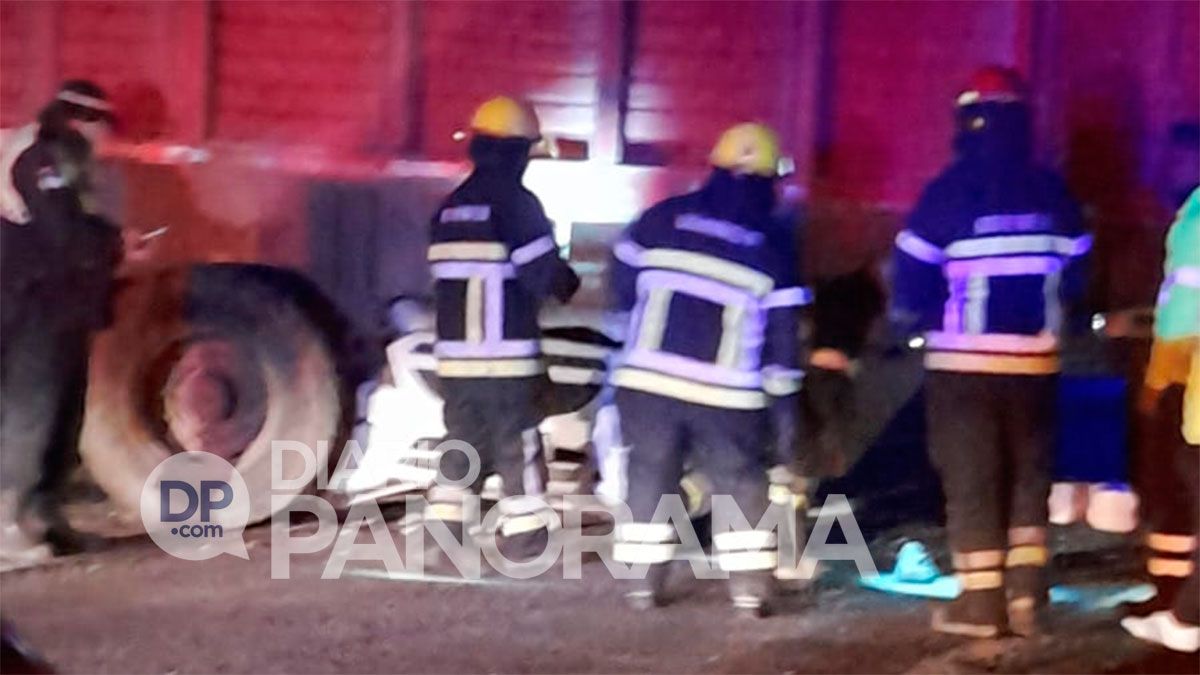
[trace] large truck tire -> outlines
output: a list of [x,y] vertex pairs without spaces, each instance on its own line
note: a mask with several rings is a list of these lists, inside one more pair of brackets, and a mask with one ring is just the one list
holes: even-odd
[[[314,451],[317,467],[325,468],[344,422],[338,369],[325,337],[288,292],[240,265],[206,265],[161,272],[127,283],[116,296],[114,324],[94,339],[85,420],[80,446],[81,457],[94,480],[121,510],[137,521],[143,484],[157,465],[172,454],[187,451],[212,452],[235,465],[250,493],[250,523],[261,521],[272,515],[272,495],[294,496],[305,489],[272,490],[272,442],[277,440],[301,442]],[[308,468],[297,452],[282,452],[284,478],[295,478]]]

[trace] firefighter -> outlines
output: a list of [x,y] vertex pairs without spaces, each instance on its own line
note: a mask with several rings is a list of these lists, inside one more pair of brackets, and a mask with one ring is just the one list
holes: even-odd
[[[771,219],[779,153],[775,134],[763,125],[747,123],[727,129],[711,152],[712,173],[700,190],[654,205],[626,230],[614,246],[610,290],[616,311],[630,313],[625,347],[611,376],[623,440],[631,448],[627,460],[627,491],[633,522],[617,524],[613,556],[618,562],[648,564],[649,573],[625,594],[632,607],[643,610],[662,604],[667,568],[680,540],[662,512],[654,519],[661,496],[677,494],[686,463],[709,479],[714,495],[731,495],[753,528],[768,508],[767,469],[774,464],[790,464],[796,435],[796,394],[799,389],[797,321],[806,293],[796,284],[790,232]],[[730,573],[730,590],[735,607],[757,617],[769,613],[777,555],[775,533],[752,529],[713,533],[717,565]]]
[[1200,346],[1200,189],[1196,189],[1180,210],[1168,235],[1165,273],[1156,310],[1154,338],[1139,407],[1150,436],[1144,440],[1154,442],[1138,448],[1142,504],[1149,526],[1146,542],[1148,572],[1158,592],[1150,601],[1132,607],[1122,624],[1132,635],[1181,651],[1194,652],[1200,649],[1200,592],[1197,567],[1197,502],[1200,489]]
[[945,490],[948,537],[962,593],[933,614],[934,630],[976,638],[993,638],[1007,627],[1020,636],[1036,633],[1039,610],[1048,599],[1042,573],[1048,558],[1046,544],[1047,506],[1054,439],[1059,337],[1069,306],[1081,298],[1085,280],[1082,264],[1092,240],[1082,229],[1080,212],[1061,179],[1033,162],[1030,115],[1024,87],[1014,70],[992,66],[979,70],[956,99],[956,160],[926,188],[896,241],[894,312],[902,330],[924,330],[927,416],[930,455]]
[[[474,484],[465,489],[437,487],[431,492],[428,518],[445,521],[462,538],[462,498],[471,491],[477,494],[488,473],[500,473],[507,496],[540,495],[545,485],[537,400],[547,382],[540,348],[538,314],[542,302],[552,297],[565,304],[578,289],[579,279],[559,254],[550,223],[537,198],[522,185],[522,177],[540,135],[538,120],[530,107],[505,96],[483,102],[472,117],[469,150],[474,170],[434,214],[428,258],[435,282],[437,372],[443,387],[448,438],[468,443],[477,451],[482,467]],[[500,551],[510,560],[525,560],[541,553],[549,537],[545,521],[536,514],[544,503],[532,498],[511,509],[500,521]],[[452,450],[443,457],[442,474],[455,482],[467,475],[470,466],[464,453]]]
[[0,321],[0,387],[4,404],[0,411],[0,450],[3,454],[5,492],[19,495],[16,506],[18,526],[32,541],[46,541],[57,555],[78,552],[98,542],[73,531],[62,512],[63,491],[73,464],[83,419],[90,338],[108,320],[111,280],[121,253],[121,232],[98,213],[93,190],[93,147],[111,131],[112,116],[104,91],[89,81],[68,81],[40,114],[36,125],[19,131],[4,153],[3,219],[0,223],[2,242]]

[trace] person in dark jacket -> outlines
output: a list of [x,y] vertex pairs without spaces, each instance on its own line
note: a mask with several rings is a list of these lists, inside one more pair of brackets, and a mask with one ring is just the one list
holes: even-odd
[[69,81],[40,113],[36,129],[24,136],[22,148],[7,148],[5,155],[14,156],[5,191],[21,203],[5,210],[0,226],[2,239],[0,327],[0,387],[4,404],[0,411],[0,450],[4,457],[4,488],[20,494],[17,519],[28,536],[48,542],[59,555],[80,550],[90,542],[71,529],[61,511],[63,491],[77,448],[83,417],[91,336],[107,323],[113,273],[121,255],[121,232],[97,212],[91,181],[93,147],[110,131],[112,116],[104,91],[89,81]]
[[1046,546],[1047,505],[1054,438],[1059,334],[1071,304],[1081,299],[1085,280],[1081,263],[1092,242],[1082,227],[1080,212],[1060,177],[1036,165],[1031,156],[1030,115],[1020,77],[1007,68],[989,67],[978,72],[957,99],[956,160],[927,187],[896,241],[894,316],[908,330],[924,330],[929,453],[945,488],[948,536],[962,592],[957,599],[934,613],[934,630],[979,638],[992,638],[1008,628],[1021,635],[1036,633],[1038,612],[1048,599],[1042,573],[1048,557]]
[[717,564],[729,574],[734,607],[759,617],[770,611],[773,572],[777,564],[776,533],[754,529],[768,506],[768,467],[793,465],[800,380],[798,349],[799,307],[807,302],[807,291],[797,285],[792,232],[772,218],[779,151],[774,132],[759,124],[740,124],[725,132],[712,152],[713,172],[699,191],[666,200],[645,212],[616,242],[609,286],[615,311],[629,314],[626,344],[611,375],[623,441],[628,444],[627,491],[633,522],[617,524],[613,555],[619,562],[648,565],[649,573],[625,594],[634,608],[647,609],[662,604],[667,564],[676,554],[680,537],[656,510],[663,495],[676,495],[686,464],[709,478],[714,496],[731,496],[752,528],[713,533]]
[[[546,370],[541,355],[538,313],[544,301],[553,298],[566,303],[579,287],[579,279],[559,254],[550,223],[536,197],[521,184],[533,145],[540,137],[537,118],[528,106],[503,96],[484,102],[474,114],[469,152],[475,168],[470,175],[446,200],[433,219],[428,257],[435,281],[437,370],[445,400],[445,420],[449,439],[468,442],[478,453],[483,467],[470,489],[434,488],[427,518],[444,521],[461,535],[463,497],[471,491],[478,492],[484,478],[493,471],[500,474],[507,496],[538,495],[544,490],[544,462],[538,426],[541,418],[537,401],[546,383]],[[549,537],[545,520],[536,513],[545,505],[540,499],[509,500],[514,506],[499,520],[501,552],[512,561],[540,555]],[[468,472],[465,454],[449,451],[442,462],[443,475],[457,482]]]

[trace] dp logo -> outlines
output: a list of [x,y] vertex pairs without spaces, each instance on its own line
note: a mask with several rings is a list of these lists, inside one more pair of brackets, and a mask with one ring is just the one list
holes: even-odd
[[222,458],[207,452],[187,452],[171,456],[159,464],[144,484],[141,497],[141,516],[147,531],[158,546],[173,556],[189,560],[205,560],[225,553],[243,558],[249,558],[242,536],[249,515],[249,495],[243,479],[234,467]]

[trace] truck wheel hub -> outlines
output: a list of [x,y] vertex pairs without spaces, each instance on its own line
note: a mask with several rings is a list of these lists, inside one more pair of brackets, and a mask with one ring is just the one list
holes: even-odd
[[266,387],[259,368],[252,355],[235,343],[219,339],[201,339],[184,344],[178,358],[171,367],[163,388],[163,418],[168,441],[180,450],[212,452],[232,462],[252,442],[261,429],[266,417],[267,405]]

